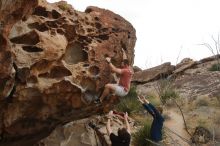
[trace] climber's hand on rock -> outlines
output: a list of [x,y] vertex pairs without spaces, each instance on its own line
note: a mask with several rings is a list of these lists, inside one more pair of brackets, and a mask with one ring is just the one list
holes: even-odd
[[144,102],[144,100],[143,96],[137,96],[139,101],[143,104]]
[[110,57],[106,57],[106,60],[109,64],[111,62],[111,58]]
[[124,115],[124,119],[128,119],[128,114],[127,111]]
[[111,117],[113,116],[113,111],[112,110],[110,111],[109,112],[108,116]]

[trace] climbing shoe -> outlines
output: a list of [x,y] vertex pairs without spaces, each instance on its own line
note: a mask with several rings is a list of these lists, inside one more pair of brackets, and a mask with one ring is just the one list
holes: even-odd
[[93,129],[95,129],[97,127],[94,123],[90,122],[87,124]]
[[101,104],[101,103],[100,99],[97,99],[93,102],[96,104]]

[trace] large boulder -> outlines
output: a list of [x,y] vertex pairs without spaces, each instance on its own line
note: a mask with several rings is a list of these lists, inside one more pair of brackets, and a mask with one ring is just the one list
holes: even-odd
[[190,68],[191,68],[197,64],[197,62],[192,60],[193,59],[188,58],[184,58],[182,61],[175,66],[175,70],[173,71],[173,75],[181,74],[181,73]]
[[[1,1],[1,8],[6,3],[8,4],[5,10],[11,10],[11,7],[18,7],[18,15],[12,15],[18,20],[12,28],[8,30],[8,39],[10,40],[8,48],[3,49],[3,51],[9,50],[5,57],[2,54],[0,59],[6,63],[5,68],[0,69],[5,78],[1,82],[1,90],[0,94],[1,104],[0,133],[2,137],[0,144],[5,145],[30,145],[49,134],[57,125],[84,118],[95,114],[109,111],[118,98],[114,97],[102,104],[97,105],[92,102],[101,92],[106,83],[113,81],[108,63],[105,61],[105,57],[112,57],[112,61],[116,66],[120,66],[123,56],[123,52],[125,52],[130,63],[133,64],[134,56],[134,47],[136,39],[135,30],[131,24],[120,16],[108,10],[102,9],[95,7],[88,7],[84,12],[80,12],[73,9],[72,6],[63,1],[57,3],[51,4],[43,0],[39,0],[35,9],[32,2],[26,5],[27,1],[15,3],[8,1]],[[30,16],[24,14],[28,11],[20,11],[21,4],[23,4],[22,8],[34,9]],[[10,60],[4,60],[4,58],[10,58]]]
[[[13,56],[11,52],[11,48],[9,44],[8,36],[12,27],[17,21],[21,20],[24,16],[28,16],[32,11],[33,9],[37,4],[37,0],[1,0],[0,3],[0,55],[0,97],[8,96],[9,94],[12,90],[15,80],[15,71],[13,67]],[[0,141],[1,145],[5,145],[3,141],[4,141],[4,119],[5,115],[10,114],[14,114],[5,112],[8,105],[5,101],[6,100],[1,100],[0,103]]]
[[137,66],[133,66],[133,69],[134,73],[140,71],[142,71],[142,69]]
[[175,67],[169,62],[162,64],[158,66],[148,69],[134,73],[134,75],[132,79],[132,82],[142,83],[146,83],[152,81],[157,80],[161,78],[167,77],[168,75],[172,74],[172,71],[173,73]]
[[197,126],[199,127],[196,127],[194,132],[192,136],[192,139],[191,139],[193,143],[200,144],[205,144],[212,140],[212,135],[209,130],[208,130],[205,128],[201,126]]
[[37,5],[37,0],[26,0],[28,1],[22,0],[1,0],[0,3],[0,53],[0,69],[1,67],[0,74],[0,97],[7,96],[10,91],[14,83],[14,80],[15,72],[13,68],[13,57],[11,53],[11,48],[9,44],[8,36],[12,27],[16,22],[20,20],[26,15],[26,16],[30,14],[35,6]]

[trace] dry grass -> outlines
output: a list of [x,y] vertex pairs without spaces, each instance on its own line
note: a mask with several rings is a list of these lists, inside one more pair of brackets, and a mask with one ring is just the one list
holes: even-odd
[[61,3],[57,6],[64,11],[66,11],[70,9],[70,6],[67,2],[63,1],[64,2],[59,2]]
[[209,68],[209,71],[220,71],[220,64],[218,63],[214,64]]
[[211,102],[209,97],[205,96],[200,96],[198,97],[194,100],[192,105],[194,105],[191,107],[195,108],[198,108],[204,106],[209,106]]
[[124,96],[126,97],[121,98],[120,103],[118,105],[117,104],[115,108],[119,111],[123,112],[127,112],[129,115],[132,114],[138,113],[140,110],[141,112],[142,106],[138,100],[137,99],[136,87],[134,86],[132,86],[128,94],[129,95]]
[[215,130],[215,139],[218,141],[220,141],[220,126],[219,125],[214,128]]
[[199,118],[196,123],[198,124],[196,125],[207,128],[209,124],[208,123],[207,119]]
[[132,135],[133,140],[133,144],[136,146],[150,146],[150,143],[146,140],[147,139],[145,138],[150,139],[150,134],[151,122],[150,120],[146,120],[143,125],[139,130],[138,128],[138,131]]
[[162,104],[164,105],[170,100],[175,100],[179,98],[180,97],[179,94],[176,89],[172,86],[172,82],[170,80],[164,79],[162,80],[160,80],[158,81],[156,86],[155,87],[155,88],[160,99]]
[[196,102],[196,106],[200,107],[201,106],[208,106],[209,104],[207,100],[205,99],[198,99]]
[[214,121],[215,124],[220,126],[220,115],[219,114],[215,116]]
[[161,104],[160,98],[158,96],[154,95],[148,95],[146,96],[149,101],[155,106],[160,106]]

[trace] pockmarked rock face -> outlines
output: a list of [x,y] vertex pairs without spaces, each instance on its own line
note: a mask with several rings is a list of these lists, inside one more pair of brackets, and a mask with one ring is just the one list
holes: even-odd
[[[3,140],[8,141],[8,145],[14,141],[20,141],[24,145],[28,145],[32,144],[48,134],[57,125],[84,118],[95,114],[109,111],[117,98],[112,98],[101,105],[94,104],[93,100],[99,96],[102,91],[105,84],[114,81],[108,64],[105,60],[105,57],[111,57],[113,64],[120,67],[123,57],[123,52],[125,52],[130,63],[133,64],[134,56],[134,47],[136,39],[135,30],[131,24],[120,16],[108,10],[102,9],[95,7],[89,7],[83,12],[77,11],[64,1],[51,4],[43,0],[39,0],[35,8],[29,5],[33,10],[30,16],[24,13],[8,32],[7,36],[8,44],[8,54],[11,58],[4,70],[0,71],[4,73],[7,71],[10,75],[1,82],[1,99],[3,106],[1,106],[0,131]],[[6,57],[0,55],[1,62]],[[5,9],[10,9],[10,4],[8,0],[9,6]],[[22,139],[22,137],[29,137],[29,139]]]
[[1,0],[0,3],[0,97],[8,96],[8,92],[10,92],[12,87],[14,83],[14,80],[15,72],[13,68],[13,58],[10,47],[9,43],[8,36],[13,25],[18,21],[22,19],[25,15],[27,16],[31,13],[33,9],[37,4],[37,0],[26,0],[28,1],[20,0]]

